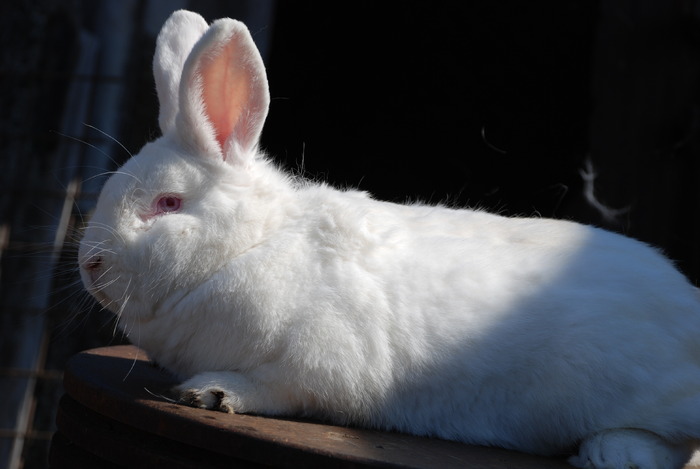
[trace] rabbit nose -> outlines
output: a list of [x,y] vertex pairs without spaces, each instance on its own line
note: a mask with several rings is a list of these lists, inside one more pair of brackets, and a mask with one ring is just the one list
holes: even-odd
[[84,263],[83,267],[89,275],[90,279],[93,284],[97,282],[101,274],[102,266],[103,261],[101,256],[95,256],[90,258]]

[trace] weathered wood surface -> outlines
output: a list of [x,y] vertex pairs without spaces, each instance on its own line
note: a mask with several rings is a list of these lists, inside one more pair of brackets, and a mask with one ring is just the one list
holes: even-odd
[[72,359],[66,369],[64,383],[66,392],[57,417],[58,431],[52,448],[51,461],[53,467],[158,467],[179,468],[214,467],[341,467],[515,469],[569,469],[564,459],[542,458],[499,449],[479,447],[401,434],[348,428],[305,421],[223,413],[192,408],[170,402],[164,397],[175,382],[172,376],[150,364],[144,352],[133,346],[116,346],[83,352]]

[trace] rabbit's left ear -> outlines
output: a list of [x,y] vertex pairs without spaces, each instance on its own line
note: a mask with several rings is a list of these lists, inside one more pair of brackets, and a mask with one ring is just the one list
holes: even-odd
[[186,10],[180,10],[173,13],[163,26],[157,38],[156,47],[153,63],[153,70],[160,107],[159,114],[159,125],[163,134],[175,128],[175,120],[178,108],[179,87],[185,61],[189,55],[193,47],[208,29],[208,24],[200,15]]
[[256,149],[268,110],[269,94],[264,64],[248,30],[243,23],[230,19],[221,19],[214,22],[209,29],[194,47],[184,66],[180,87],[180,111],[176,121],[177,137],[195,153],[218,156],[231,163],[241,162],[241,158],[246,159]]

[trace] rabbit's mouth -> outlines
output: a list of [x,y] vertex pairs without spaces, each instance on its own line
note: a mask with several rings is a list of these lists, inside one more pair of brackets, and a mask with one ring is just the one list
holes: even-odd
[[99,303],[102,307],[115,313],[117,312],[117,306],[115,301],[113,300],[101,289],[90,287],[88,291]]
[[81,272],[82,279],[88,293],[96,299],[102,307],[114,312],[116,306],[115,301],[104,291],[108,283],[103,280],[105,279],[96,278],[94,273],[83,268],[82,267]]
[[102,307],[118,315],[123,308],[120,303],[107,293],[106,290],[117,282],[118,278],[116,279],[109,278],[108,274],[111,268],[105,268],[102,257],[98,256],[91,256],[80,262],[80,271],[82,280],[89,294],[93,296]]

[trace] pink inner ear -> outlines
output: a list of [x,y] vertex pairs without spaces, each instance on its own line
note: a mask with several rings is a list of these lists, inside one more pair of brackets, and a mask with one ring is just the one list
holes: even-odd
[[233,38],[213,54],[203,57],[200,72],[202,78],[203,92],[202,97],[209,120],[214,129],[217,141],[221,150],[225,150],[225,144],[243,117],[250,102],[250,71],[245,69],[246,58],[237,46],[237,42]]

